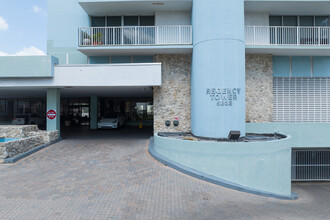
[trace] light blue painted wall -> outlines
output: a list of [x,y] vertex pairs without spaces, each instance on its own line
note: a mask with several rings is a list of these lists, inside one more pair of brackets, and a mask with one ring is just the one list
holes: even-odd
[[314,77],[330,77],[330,57],[326,56],[327,57],[319,57],[315,56],[317,57],[313,57],[313,73]]
[[[192,63],[192,122],[192,133],[197,136],[222,138],[227,137],[231,130],[240,130],[243,137],[245,134],[245,50],[244,27],[244,0],[221,1],[217,0],[194,0],[192,13],[193,35],[193,43],[194,47]],[[233,96],[219,94],[228,89],[237,89],[235,94],[237,101],[232,101],[232,106],[221,106],[221,101],[219,102],[219,97],[226,98],[225,102],[232,98]]]
[[242,143],[201,142],[178,140],[177,139],[162,137],[155,135],[154,140],[154,145],[156,152],[173,161],[185,166],[243,187],[251,190],[279,196],[291,196],[291,149],[289,145],[289,139],[279,141]]
[[290,77],[290,57],[288,56],[273,56],[273,76],[276,77]]
[[312,148],[316,147],[317,148],[330,147],[330,134],[329,136],[330,128],[330,123],[247,123],[247,132],[252,133],[256,132],[259,133],[272,133],[277,132],[287,134],[291,136],[290,145],[291,147],[300,148],[307,148],[312,147]]
[[47,36],[48,34],[47,52],[52,55],[59,58],[60,64],[66,64],[66,53],[70,54],[69,55],[69,64],[87,64],[87,57],[81,53],[76,49],[78,45],[78,27],[89,27],[89,17],[78,3],[81,0],[48,0],[48,15]]
[[271,133],[278,132],[291,137],[282,141],[265,142],[243,143],[225,143],[182,141],[166,138],[160,138],[155,133],[155,150],[160,154],[168,158],[173,161],[202,172],[249,188],[288,196],[291,192],[291,148],[330,148],[330,123],[248,123],[246,126],[246,133]]
[[291,58],[292,66],[292,77],[311,77],[312,68],[311,65],[311,57],[309,56],[294,56]]
[[60,89],[56,88],[48,88],[47,91],[47,107],[46,112],[48,112],[50,110],[54,110],[57,114],[56,118],[52,120],[51,120],[47,118],[46,122],[47,124],[47,131],[53,131],[58,130],[59,136],[60,134]]
[[0,78],[3,77],[9,78],[12,77],[53,77],[54,73],[54,65],[58,63],[58,59],[54,57],[50,56],[7,56],[5,57],[0,57]]

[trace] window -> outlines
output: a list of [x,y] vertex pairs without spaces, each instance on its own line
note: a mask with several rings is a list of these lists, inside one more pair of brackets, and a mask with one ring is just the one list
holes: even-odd
[[282,26],[282,16],[270,16],[269,21],[270,26]]
[[107,26],[105,24],[105,17],[92,17],[91,24],[92,27],[103,27]]
[[155,17],[153,16],[140,16],[140,26],[154,26],[155,24]]
[[298,16],[283,16],[283,26],[298,26],[297,17]]
[[124,16],[124,26],[138,26],[139,24],[139,17],[137,16]]
[[121,22],[122,18],[121,16],[108,16],[107,19],[107,26],[110,27],[121,26]]
[[329,26],[329,17],[327,16],[316,16],[315,19],[315,26]]
[[300,26],[314,26],[314,17],[312,16],[300,16],[299,20],[300,22]]
[[91,17],[91,27],[106,27],[129,26],[154,26],[155,24],[155,16],[104,16],[100,17]]

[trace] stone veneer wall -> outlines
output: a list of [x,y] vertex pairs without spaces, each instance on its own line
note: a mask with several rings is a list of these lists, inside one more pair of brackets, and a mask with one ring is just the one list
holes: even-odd
[[[162,70],[162,87],[154,87],[154,132],[191,132],[191,55],[156,55],[156,62],[160,62],[163,63]],[[272,122],[273,106],[273,68],[272,55],[246,55],[246,122],[257,123]],[[180,117],[180,125],[174,128],[173,124],[174,117]],[[165,124],[166,119],[171,121],[171,126],[166,128]]]
[[15,156],[23,153],[38,147],[45,144],[50,144],[55,142],[58,138],[58,131],[40,131],[36,125],[0,125],[0,138],[17,138],[18,140],[9,141],[9,142],[0,143],[0,163],[3,163],[6,158]]
[[273,108],[273,66],[272,55],[266,55],[246,55],[246,121],[248,122],[255,123],[272,122]]
[[[162,87],[154,87],[154,132],[191,132],[191,59],[191,55],[157,55],[155,60],[162,63]],[[173,126],[174,117],[179,117],[179,126],[177,127]],[[171,126],[166,128],[165,124],[166,119],[171,121]]]

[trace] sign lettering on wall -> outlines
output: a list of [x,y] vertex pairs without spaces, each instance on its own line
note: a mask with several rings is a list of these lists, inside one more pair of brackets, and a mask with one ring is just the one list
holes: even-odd
[[220,107],[225,106],[231,107],[236,102],[237,102],[241,94],[241,88],[210,88],[206,89],[206,95],[210,97],[211,101],[216,103],[216,105]]

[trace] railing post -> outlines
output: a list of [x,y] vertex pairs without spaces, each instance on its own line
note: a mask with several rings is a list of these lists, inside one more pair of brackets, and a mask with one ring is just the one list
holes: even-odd
[[121,27],[121,45],[125,44],[124,43],[124,27]]
[[137,27],[134,27],[134,34],[135,32],[134,40],[134,44],[137,45],[138,44],[137,41]]
[[155,43],[156,45],[159,44],[159,26],[157,26],[156,29],[155,33],[156,31],[156,42]]
[[256,45],[256,26],[253,26],[253,33],[254,31],[253,36],[253,45]]
[[182,44],[182,35],[181,26],[178,26],[179,30],[179,44]]
[[94,46],[94,35],[93,32],[94,34],[93,28],[90,28],[91,34],[91,45]]
[[105,40],[104,45],[107,45],[107,36],[108,28],[106,27],[104,28],[105,34]]
[[193,31],[192,26],[188,27],[190,28],[190,44],[194,43],[193,42]]
[[78,28],[78,42],[79,40],[78,46],[81,46],[82,43],[81,38],[81,28]]
[[318,27],[318,45],[321,46],[321,34],[320,27]]
[[275,45],[279,44],[278,43],[278,34],[277,27],[275,27]]
[[297,43],[298,47],[300,43],[299,40],[300,39],[299,32],[299,27],[297,27]]

